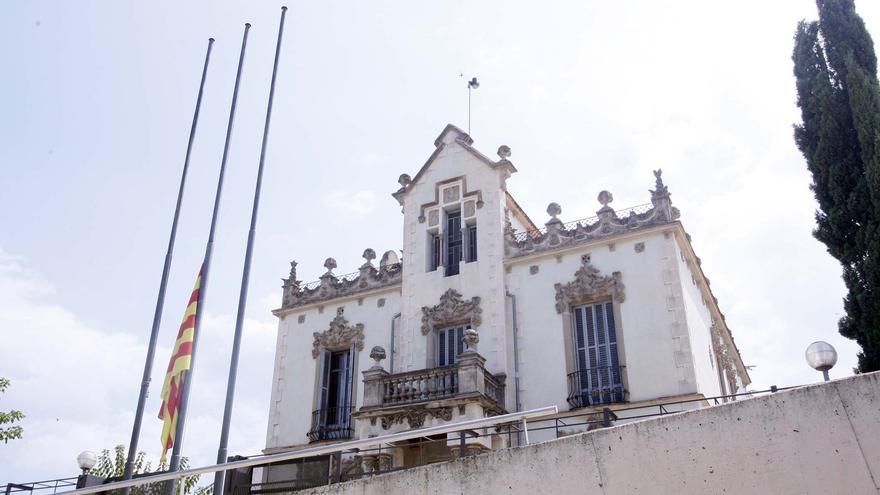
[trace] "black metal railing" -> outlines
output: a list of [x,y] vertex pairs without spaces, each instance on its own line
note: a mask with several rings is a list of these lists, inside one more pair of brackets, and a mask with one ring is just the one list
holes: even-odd
[[311,428],[307,434],[311,442],[327,440],[341,440],[352,439],[353,433],[351,415],[354,409],[351,407],[333,407],[315,410],[312,414],[312,419]]
[[59,491],[67,491],[76,488],[78,477],[71,477],[69,478],[64,478],[23,483],[6,483],[4,488],[0,484],[0,490],[3,490],[4,495],[17,494],[24,492],[31,494],[54,494]]
[[568,374],[568,394],[567,401],[573,409],[603,404],[624,402],[624,389],[621,377],[621,366],[607,366],[584,369]]

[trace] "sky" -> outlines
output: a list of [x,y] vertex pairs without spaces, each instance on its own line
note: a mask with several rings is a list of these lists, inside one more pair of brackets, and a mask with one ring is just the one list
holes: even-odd
[[[792,125],[799,120],[791,60],[793,32],[799,19],[817,17],[810,0],[715,2],[487,1],[377,2],[305,2],[289,4],[270,133],[229,454],[256,454],[264,447],[276,330],[270,309],[280,306],[280,281],[295,258],[302,281],[317,280],[325,257],[337,258],[340,274],[357,270],[363,249],[401,249],[402,215],[391,194],[401,173],[414,174],[434,149],[432,142],[448,122],[467,128],[467,78],[477,76],[482,86],[473,93],[473,144],[489,156],[504,143],[519,171],[508,182],[511,193],[539,225],[549,201],[561,204],[563,222],[595,215],[598,191],[611,190],[616,209],[648,202],[653,170],[660,167],[746,364],[752,367],[753,389],[811,383],[821,377],[803,361],[806,345],[821,338],[836,346],[841,357],[832,377],[850,375],[858,347],[836,333],[845,292],[838,264],[812,236],[816,204],[809,189],[811,178],[792,138]],[[6,0],[0,23],[0,173],[0,374],[13,380],[0,406],[24,411],[24,438],[0,445],[0,483],[75,476],[77,453],[128,444],[177,188],[208,37],[216,37],[191,163],[140,447],[155,461],[159,453],[159,396],[164,368],[204,250],[244,22],[252,23],[216,238],[184,448],[194,465],[211,464],[216,456],[233,328],[281,4],[276,2],[78,1]],[[856,6],[875,38],[880,36],[880,3],[860,0]]]

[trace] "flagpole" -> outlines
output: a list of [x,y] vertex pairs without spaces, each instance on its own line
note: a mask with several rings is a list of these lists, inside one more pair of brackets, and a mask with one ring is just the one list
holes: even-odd
[[[271,79],[258,168],[253,203],[251,219],[247,242],[233,342],[220,442],[218,451],[217,464],[227,463],[227,447],[231,420],[244,318],[247,301],[248,287],[260,197],[270,124],[285,18],[287,10],[287,6],[282,6],[281,14]],[[222,495],[225,471],[216,471],[213,494]]]
[[[169,464],[169,471],[173,472],[179,470],[180,460],[180,451],[183,440],[188,402],[194,367],[201,320],[205,310],[204,301],[208,283],[215,231],[218,215],[224,177],[235,114],[242,71],[250,23],[246,23],[243,35],[232,99],[218,181],[214,202],[212,216],[201,273],[201,281],[198,298],[194,329],[189,371],[183,374],[183,386],[179,408],[171,458]],[[175,490],[175,479],[167,484],[167,495],[173,495]]]
[[[166,291],[170,270],[179,218],[193,143],[198,122],[208,67],[214,39],[210,38],[208,42],[198,94],[191,126],[179,187],[169,240],[164,263],[145,362],[142,380],[126,462],[124,469],[123,480],[131,479],[136,455],[144,411],[150,383],[154,358],[163,311]],[[128,495],[130,489],[126,488],[123,495]]]

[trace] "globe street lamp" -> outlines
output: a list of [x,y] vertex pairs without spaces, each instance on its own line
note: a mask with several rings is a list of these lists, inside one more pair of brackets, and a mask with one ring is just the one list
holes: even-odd
[[836,364],[838,357],[836,350],[831,344],[823,341],[817,341],[809,345],[805,353],[805,357],[809,365],[813,368],[822,372],[825,381],[829,381],[829,376],[828,371]]
[[80,468],[83,472],[83,474],[87,474],[88,471],[94,467],[97,461],[96,454],[91,451],[82,451],[77,457],[77,461]]

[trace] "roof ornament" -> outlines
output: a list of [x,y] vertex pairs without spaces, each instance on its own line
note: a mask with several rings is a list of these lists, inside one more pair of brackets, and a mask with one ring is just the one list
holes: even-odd
[[384,253],[380,261],[380,268],[388,267],[390,265],[398,264],[400,261],[399,257],[393,250],[389,250]]
[[602,207],[607,207],[609,203],[613,202],[613,197],[612,193],[606,190],[604,190],[599,193],[598,198],[598,202],[604,206]]
[[332,270],[337,268],[337,263],[335,259],[331,257],[330,257],[325,260],[323,266],[327,268],[327,272],[323,275],[328,275],[333,276]]
[[667,186],[663,183],[662,178],[662,169],[652,171],[655,177],[655,190],[648,190],[652,195],[652,199],[667,198],[670,196]]
[[404,173],[399,176],[398,182],[404,189],[409,186],[412,182],[412,181],[411,177],[407,174]]
[[497,152],[498,156],[503,160],[504,160],[508,159],[511,155],[511,148],[506,145],[502,145],[498,148]]

